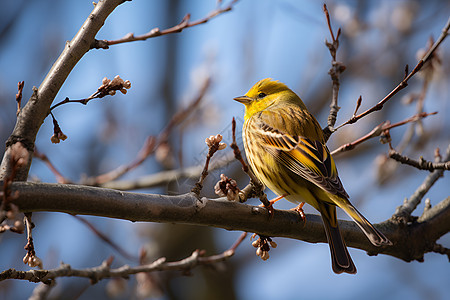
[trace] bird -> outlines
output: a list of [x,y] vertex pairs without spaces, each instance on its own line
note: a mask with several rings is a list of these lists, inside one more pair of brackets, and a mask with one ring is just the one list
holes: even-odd
[[323,132],[317,120],[308,110],[300,98],[284,84],[270,78],[259,80],[244,96],[233,98],[245,106],[245,111],[242,135],[246,156],[252,170],[260,181],[281,198],[296,204],[308,203],[320,212],[331,254],[332,270],[337,274],[344,273],[355,274],[357,270],[344,242],[339,228],[336,213],[336,205],[346,212],[356,223],[372,244],[376,246],[391,245],[391,241],[380,232],[352,205],[339,177],[335,163],[327,147]]

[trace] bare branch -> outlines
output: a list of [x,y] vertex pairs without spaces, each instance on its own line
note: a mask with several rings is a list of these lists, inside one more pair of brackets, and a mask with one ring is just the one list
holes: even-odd
[[[49,109],[56,95],[72,70],[78,62],[89,50],[91,45],[94,40],[97,33],[103,25],[106,19],[118,5],[124,2],[123,0],[105,0],[97,3],[93,10],[72,40],[66,43],[65,48],[50,70],[38,89],[34,88],[34,91],[30,99],[22,109],[17,119],[15,127],[12,133],[6,143],[6,148],[0,168],[0,179],[6,178],[11,172],[12,168],[9,158],[12,152],[11,146],[18,143],[28,150],[30,158],[34,150],[34,144],[37,133],[49,113]],[[22,167],[17,172],[15,180],[26,180],[31,163],[31,159]]]
[[32,223],[31,218],[31,214],[32,213],[28,212],[24,214],[26,215],[24,220],[26,225],[27,231],[27,243],[24,248],[27,252],[24,258],[23,259],[24,264],[28,264],[31,267],[39,267],[41,270],[43,266],[42,260],[38,257],[36,255],[32,235],[32,229],[36,226]]
[[21,108],[21,103],[23,91],[24,85],[24,81],[20,81],[22,82],[18,82],[18,92],[15,97],[16,97],[17,106],[17,110],[16,115],[18,116],[20,112]]
[[72,216],[84,224],[99,238],[107,244],[109,245],[122,256],[126,258],[131,260],[138,261],[138,257],[136,257],[132,255],[127,252],[121,247],[113,241],[106,235],[98,230],[94,225],[84,218],[81,217],[76,215]]
[[143,41],[147,39],[169,34],[181,32],[183,30],[195,26],[206,23],[210,20],[219,15],[232,10],[233,6],[238,0],[233,0],[226,6],[222,8],[218,8],[209,13],[206,17],[195,21],[190,22],[190,14],[185,15],[185,16],[179,24],[172,27],[164,30],[160,30],[159,28],[153,28],[148,32],[142,35],[136,36],[132,33],[130,33],[119,39],[115,40],[96,40],[92,43],[91,48],[97,48],[108,49],[109,46],[119,44],[137,41]]
[[201,102],[204,98],[208,90],[211,85],[211,79],[208,75],[204,80],[198,93],[185,108],[177,112],[171,119],[165,128],[160,134],[160,140],[165,141],[168,137],[174,127],[180,125],[192,112],[196,110]]
[[384,132],[396,127],[401,126],[408,123],[417,121],[428,116],[437,114],[437,111],[432,113],[420,113],[400,122],[391,125],[389,121],[383,122],[370,131],[369,133],[358,139],[350,143],[345,144],[334,150],[330,153],[333,155],[354,149],[356,146],[372,138],[382,135]]
[[423,170],[427,170],[431,172],[438,169],[445,170],[450,170],[450,161],[435,163],[426,160],[422,157],[419,158],[419,160],[414,160],[406,156],[401,155],[399,152],[395,151],[395,149],[390,149],[389,153],[389,157],[403,164],[411,165],[412,166],[418,169]]
[[[132,193],[92,187],[69,185],[22,182],[14,182],[11,187],[13,191],[18,191],[18,198],[12,202],[25,212],[46,211],[63,212],[75,214],[93,215],[134,221],[161,222],[212,226],[232,230],[236,230],[256,233],[260,235],[272,237],[278,236],[291,238],[313,243],[327,242],[320,215],[306,214],[306,222],[301,220],[296,212],[279,210],[269,219],[269,211],[264,208],[221,199],[198,198],[194,193],[172,196]],[[375,226],[381,231],[393,242],[395,246],[383,247],[373,246],[354,222],[340,220],[339,225],[347,246],[362,249],[373,255],[380,253],[387,254],[408,261],[422,258],[424,253],[431,251],[426,245],[437,240],[444,234],[450,231],[450,196],[437,205],[427,210],[422,217],[426,221],[418,223],[405,222],[400,225],[395,217]],[[429,231],[434,240],[424,240],[421,234],[413,234],[416,230]]]
[[206,143],[209,149],[206,159],[205,164],[200,177],[198,181],[192,189],[191,191],[197,195],[199,195],[201,190],[203,187],[203,183],[208,174],[209,165],[210,161],[213,156],[217,151],[225,149],[226,145],[226,144],[221,142],[223,137],[219,134],[215,135],[217,136],[209,136],[211,137],[205,139],[205,143]]
[[336,130],[348,124],[352,124],[371,113],[382,109],[384,104],[388,101],[401,90],[405,88],[408,84],[409,79],[421,70],[425,62],[428,61],[437,48],[448,35],[448,33],[450,26],[450,17],[443,30],[441,35],[435,43],[431,47],[424,57],[420,60],[418,62],[412,71],[408,75],[408,69],[406,66],[405,76],[401,82],[386,96],[375,105],[362,113],[356,116],[354,116],[336,128]]
[[[192,166],[186,168],[164,171],[140,177],[136,179],[126,180],[109,181],[99,185],[103,187],[120,190],[133,190],[154,187],[166,185],[172,182],[182,179],[197,179],[201,174],[203,170],[203,166]],[[234,159],[234,157],[226,155],[223,159],[218,160],[214,160],[209,168],[210,171],[221,168],[231,163]]]
[[117,74],[112,81],[105,76],[102,81],[102,85],[92,95],[87,98],[82,99],[78,100],[71,100],[67,97],[63,100],[56,104],[51,107],[50,110],[51,111],[60,106],[64,104],[71,103],[79,103],[85,105],[90,101],[94,99],[100,99],[106,96],[114,96],[118,90],[124,94],[127,94],[127,89],[131,89],[131,84],[129,80],[124,80]]
[[[18,271],[14,269],[6,270],[0,273],[0,281],[8,279],[18,279],[27,280],[31,282],[41,282],[51,287],[55,284],[54,279],[58,277],[82,277],[89,278],[92,284],[106,278],[127,278],[131,275],[144,272],[146,273],[158,271],[180,271],[185,272],[191,270],[196,267],[202,265],[210,265],[227,260],[234,255],[237,248],[248,235],[244,231],[231,247],[220,254],[209,256],[204,256],[205,251],[196,250],[188,257],[179,261],[171,262],[167,262],[164,257],[160,258],[152,263],[134,267],[130,267],[126,265],[116,269],[110,269],[112,262],[112,256],[104,261],[101,266],[81,270],[73,269],[70,265],[62,263],[60,267],[52,270],[40,270]],[[48,289],[43,289],[36,292],[44,292]],[[78,218],[81,220],[85,221],[83,218]]]
[[52,172],[55,176],[56,179],[58,183],[70,183],[72,182],[61,174],[56,168],[52,162],[51,162],[46,154],[39,151],[37,150],[39,149],[35,148],[34,153],[34,157],[36,157],[43,161]]
[[211,84],[211,78],[206,77],[198,93],[191,101],[186,108],[180,110],[173,116],[165,128],[157,137],[148,136],[137,156],[137,158],[130,163],[125,165],[122,165],[106,173],[90,178],[84,179],[83,184],[92,185],[103,185],[122,176],[128,172],[142,164],[149,156],[153,154],[158,147],[166,142],[170,134],[176,126],[180,125],[191,113],[197,109]]
[[152,263],[133,267],[127,265],[114,269],[109,268],[113,260],[105,260],[100,266],[86,269],[73,269],[69,264],[61,264],[59,268],[48,270],[40,270],[18,271],[14,269],[5,270],[0,275],[0,281],[8,279],[16,279],[27,280],[31,282],[42,282],[50,285],[54,279],[58,277],[80,277],[89,278],[92,284],[106,278],[115,278],[119,277],[126,278],[131,275],[143,272],[168,271],[168,270],[177,271],[184,271],[192,269],[200,265],[212,264],[218,262],[224,261],[233,255],[234,251],[226,251],[219,255],[204,257],[201,256],[201,251],[197,250],[188,257],[179,261],[171,262],[166,262],[166,258],[160,258]]
[[334,36],[329,15],[326,4],[324,3],[323,8],[332,40],[332,44],[325,40],[326,45],[328,48],[332,58],[331,67],[328,73],[332,80],[332,100],[330,104],[330,112],[327,121],[327,126],[323,129],[325,141],[327,141],[331,135],[334,131],[334,127],[337,118],[337,114],[340,109],[338,105],[338,97],[340,84],[339,77],[341,73],[345,71],[346,68],[343,63],[337,61],[336,56],[339,45],[339,38],[341,30],[339,27],[336,37]]
[[120,166],[106,173],[90,178],[83,180],[83,184],[92,185],[101,185],[116,179],[120,177],[142,164],[154,151],[156,147],[156,142],[157,144],[156,138],[152,136],[148,136],[145,141],[143,145],[137,155],[136,159],[128,164]]
[[262,203],[263,203],[265,207],[270,207],[270,203],[267,196],[264,192],[264,186],[245,162],[236,141],[236,122],[233,116],[232,123],[232,135],[233,141],[230,146],[233,150],[234,155],[237,160],[242,164],[242,168],[245,173],[249,176],[250,180],[250,184],[245,187],[240,193],[239,198],[240,196],[240,202],[245,202],[249,198],[253,197],[253,195],[259,198]]
[[425,62],[423,63],[427,62],[436,50],[437,48],[444,40],[449,34],[450,28],[450,17],[449,17],[446,24],[442,30],[441,34],[434,44],[431,47],[423,57],[422,60]]
[[354,116],[344,123],[340,125],[336,128],[336,130],[348,124],[352,124],[356,122],[360,119],[364,117],[373,112],[381,110],[386,102],[389,100],[396,94],[401,90],[405,88],[408,84],[408,80],[413,76],[421,69],[423,65],[423,61],[421,60],[420,60],[414,69],[385,97],[381,100],[375,105],[362,113],[358,115]]
[[[439,169],[441,170],[436,170],[429,174],[422,184],[418,188],[408,200],[405,200],[405,203],[397,208],[395,213],[393,217],[398,220],[402,222],[406,223],[410,221],[410,217],[412,213],[419,204],[424,196],[433,185],[439,178],[443,176],[444,169]],[[445,157],[442,159],[445,161],[450,161],[450,144],[448,148],[447,148]]]

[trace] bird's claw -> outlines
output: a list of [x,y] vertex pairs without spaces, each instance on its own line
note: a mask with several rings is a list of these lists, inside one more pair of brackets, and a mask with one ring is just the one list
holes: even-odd
[[299,216],[302,220],[303,221],[305,222],[306,220],[306,216],[302,207],[304,206],[305,202],[301,202],[297,207],[290,209],[293,211],[297,212]]
[[270,200],[269,203],[270,204],[266,206],[265,204],[261,204],[258,206],[266,208],[268,210],[269,218],[270,219],[272,219],[274,214],[275,210],[273,206],[273,202],[274,203],[277,201]]

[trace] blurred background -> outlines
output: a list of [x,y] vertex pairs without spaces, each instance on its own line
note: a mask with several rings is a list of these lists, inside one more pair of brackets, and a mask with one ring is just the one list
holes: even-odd
[[[243,121],[243,106],[231,99],[243,94],[260,79],[270,77],[282,81],[298,93],[322,125],[326,125],[331,95],[331,82],[328,72],[332,61],[323,40],[331,40],[320,1],[241,1],[236,2],[231,11],[179,33],[88,52],[73,70],[54,101],[86,98],[98,89],[104,76],[111,79],[117,75],[132,82],[128,93],[91,101],[88,105],[68,104],[58,107],[53,112],[68,140],[55,145],[50,140],[53,130],[51,117],[46,119],[37,137],[36,146],[67,179],[75,183],[102,174],[134,160],[147,137],[159,135],[176,113],[191,105],[207,78],[212,81],[196,110],[171,131],[167,140],[144,163],[120,179],[132,180],[166,170],[203,165],[207,148],[203,139],[221,132],[226,143],[231,143],[231,118],[236,117],[240,129]],[[233,258],[219,265],[197,268],[190,273],[164,272],[122,280],[104,280],[92,286],[86,279],[60,278],[50,294],[49,299],[138,299],[152,297],[159,299],[378,299],[443,299],[448,297],[449,262],[447,257],[432,253],[426,254],[424,262],[406,262],[387,256],[370,257],[363,250],[349,249],[359,271],[357,275],[336,275],[332,272],[328,245],[277,238],[278,248],[271,251],[269,261],[263,262],[256,254],[247,237]],[[402,80],[406,63],[412,69],[431,39],[438,37],[450,14],[450,2],[437,0],[391,1],[327,1],[335,34],[339,26],[342,30],[337,58],[347,67],[341,78],[337,126],[352,116],[358,97],[362,96],[361,112],[377,103]],[[95,267],[112,254],[115,258],[113,268],[124,264],[137,265],[140,249],[145,249],[147,263],[163,255],[173,261],[189,256],[194,249],[205,249],[209,256],[227,250],[242,233],[196,226],[139,223],[87,216],[83,217],[130,255],[123,255],[104,242],[83,223],[70,215],[55,213],[33,213],[33,220],[36,225],[33,235],[37,254],[44,262],[44,268],[55,268],[62,261],[76,268]],[[6,141],[15,124],[17,82],[24,80],[23,104],[29,99],[33,86],[38,87],[64,47],[66,41],[72,39],[93,8],[92,1],[3,1],[0,13],[0,140]],[[414,124],[410,124],[391,130],[393,147],[415,160],[420,156],[432,161],[437,147],[444,153],[450,141],[449,95],[450,53],[449,41],[445,40],[427,71],[415,76],[406,88],[389,101],[384,109],[338,131],[328,142],[330,150],[361,137],[383,121],[399,122],[421,111],[439,113]],[[409,197],[430,173],[387,160],[388,147],[374,138],[351,151],[335,156],[340,175],[351,200],[371,222],[376,223],[389,219],[404,198]],[[201,19],[217,7],[214,0],[178,1],[148,1],[136,0],[119,6],[108,18],[96,39],[118,39],[130,32],[142,34],[155,27],[165,29],[178,24],[186,13],[191,13],[191,20]],[[0,269],[29,269],[22,262],[26,236],[8,232],[0,235]],[[230,161],[209,174],[202,194],[214,198],[214,186],[222,172],[235,179],[241,189],[249,182],[238,161]],[[24,299],[31,295],[37,284],[16,280],[0,282],[0,299]],[[174,182],[137,190],[144,193],[180,194],[190,190],[197,178],[180,178]],[[56,183],[55,175],[41,160],[34,158],[29,179]],[[449,196],[449,176],[439,179],[426,196],[434,205]],[[213,160],[223,160],[232,151],[228,148],[216,155]],[[275,208],[288,209],[294,207],[288,201],[279,201]],[[450,238],[448,233],[438,242],[449,248]],[[424,206],[422,202],[414,214],[421,215]],[[313,209],[305,206],[306,213],[315,213]],[[248,203],[258,205],[260,200],[253,199]],[[348,218],[340,211],[339,218]]]

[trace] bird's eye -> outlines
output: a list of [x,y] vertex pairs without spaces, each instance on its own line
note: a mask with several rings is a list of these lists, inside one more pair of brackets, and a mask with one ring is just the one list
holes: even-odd
[[262,92],[258,94],[258,98],[262,99],[263,98],[267,96],[265,93]]

